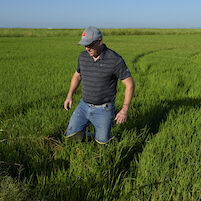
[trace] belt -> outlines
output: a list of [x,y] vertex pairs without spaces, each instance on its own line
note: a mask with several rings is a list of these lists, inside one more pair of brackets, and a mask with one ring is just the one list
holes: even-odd
[[98,108],[103,107],[108,107],[110,105],[114,103],[107,103],[99,105],[98,105],[87,103],[90,107],[94,107]]

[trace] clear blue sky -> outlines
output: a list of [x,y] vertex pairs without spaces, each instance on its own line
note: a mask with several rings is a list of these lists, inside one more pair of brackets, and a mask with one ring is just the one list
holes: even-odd
[[84,28],[91,25],[101,28],[201,28],[201,0],[98,0],[100,1],[94,0],[0,0],[0,27],[13,27],[36,28]]

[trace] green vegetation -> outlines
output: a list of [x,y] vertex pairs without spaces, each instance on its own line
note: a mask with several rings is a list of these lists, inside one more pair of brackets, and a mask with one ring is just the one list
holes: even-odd
[[[74,97],[73,107],[68,113],[62,108],[70,83],[71,77],[77,67],[77,58],[83,47],[76,45],[83,30],[38,30],[0,29],[0,57],[0,196],[0,200],[12,201],[16,200],[53,201],[61,200],[74,201],[123,200],[127,201],[144,200],[200,200],[201,196],[201,103],[200,77],[201,71],[201,33],[200,29],[188,30],[122,30],[103,30],[104,40],[108,47],[119,53],[125,60],[132,74],[136,84],[136,91],[129,112],[128,122],[124,125],[114,125],[112,132],[116,139],[110,146],[101,146],[92,140],[78,143],[66,141],[63,135],[71,115],[78,103],[81,96],[81,89],[79,88]],[[116,100],[116,111],[120,110],[124,95],[124,86],[119,82]],[[93,127],[89,127],[89,131],[93,131]]]
[[[51,37],[57,37],[74,36],[78,36],[80,37],[84,29],[33,29],[29,29],[17,28],[13,29],[5,28],[0,28],[0,37]],[[197,34],[201,34],[201,29],[101,29],[102,32],[104,36],[109,36],[128,35],[182,35]]]

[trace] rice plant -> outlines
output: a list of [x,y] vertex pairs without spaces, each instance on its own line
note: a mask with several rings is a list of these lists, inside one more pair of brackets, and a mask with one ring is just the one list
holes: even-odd
[[[0,29],[0,48],[0,186],[0,200],[69,200],[73,201],[88,200],[199,200],[201,196],[201,156],[200,149],[201,145],[200,86],[201,43],[200,30],[116,30],[108,29],[103,30],[104,40],[108,47],[122,55],[132,74],[136,85],[135,94],[129,111],[128,122],[124,125],[114,125],[111,131],[116,140],[106,147],[98,144],[93,140],[88,139],[84,142],[69,142],[64,137],[64,133],[71,115],[79,101],[81,97],[81,88],[78,89],[75,95],[72,109],[67,113],[62,107],[70,84],[71,78],[77,66],[77,58],[83,47],[77,46],[82,30],[39,30]],[[119,81],[117,90],[116,105],[116,111],[120,110],[123,102],[124,94],[124,87]],[[89,126],[88,130],[93,132],[93,127]]]

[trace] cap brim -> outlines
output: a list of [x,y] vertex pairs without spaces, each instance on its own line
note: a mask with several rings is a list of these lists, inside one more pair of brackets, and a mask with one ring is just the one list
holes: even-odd
[[81,45],[85,45],[84,46],[90,45],[93,41],[89,40],[91,41],[87,40],[82,40],[77,44]]

